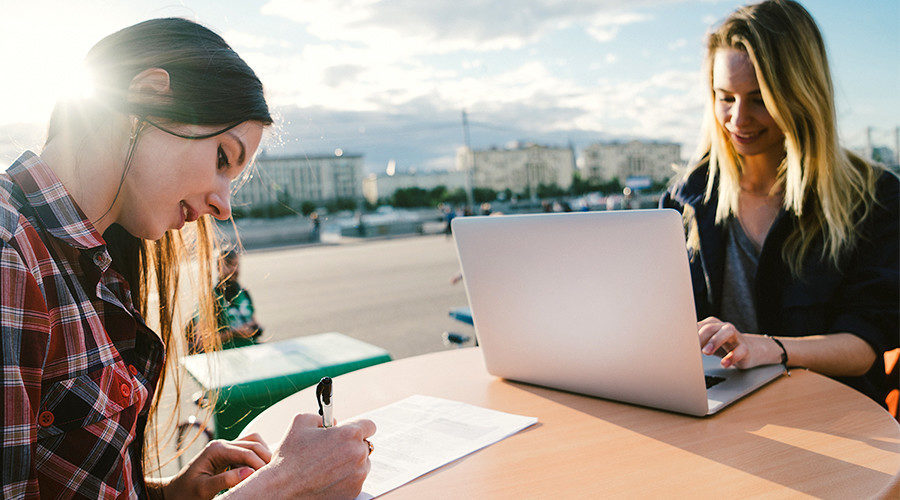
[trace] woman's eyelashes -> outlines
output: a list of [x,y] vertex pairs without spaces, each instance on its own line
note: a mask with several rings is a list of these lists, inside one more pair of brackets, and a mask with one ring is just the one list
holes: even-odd
[[229,160],[221,145],[218,148],[217,169],[222,170],[227,170],[230,165]]

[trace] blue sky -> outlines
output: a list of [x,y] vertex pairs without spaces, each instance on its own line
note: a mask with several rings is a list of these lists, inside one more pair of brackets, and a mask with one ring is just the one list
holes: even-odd
[[[583,146],[598,140],[641,138],[681,142],[687,158],[696,143],[703,103],[700,72],[706,28],[744,2],[717,1],[637,0],[627,2],[603,0],[417,0],[109,1],[50,2],[4,2],[0,31],[0,54],[8,69],[0,84],[0,159],[6,165],[24,148],[37,148],[56,95],[66,91],[77,64],[93,43],[117,29],[151,17],[178,16],[193,18],[222,34],[259,74],[281,123],[264,145],[271,152],[322,154],[338,149],[365,155],[368,169],[381,172],[392,158],[400,168],[452,168],[456,149],[462,145],[461,109],[468,109],[473,147],[501,145],[517,140]],[[900,115],[900,3],[895,0],[836,1],[811,0],[804,3],[821,26],[828,46],[836,87],[839,124],[845,144],[855,148],[865,143],[865,128],[872,125],[874,143],[893,146],[893,131]]]

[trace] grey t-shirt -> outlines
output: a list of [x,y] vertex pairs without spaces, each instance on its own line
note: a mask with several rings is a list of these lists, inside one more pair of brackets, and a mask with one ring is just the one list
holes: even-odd
[[746,235],[737,219],[733,217],[728,222],[727,230],[725,266],[724,270],[722,294],[721,315],[719,319],[732,323],[741,333],[758,333],[755,298],[756,275],[759,259],[759,251],[753,241]]

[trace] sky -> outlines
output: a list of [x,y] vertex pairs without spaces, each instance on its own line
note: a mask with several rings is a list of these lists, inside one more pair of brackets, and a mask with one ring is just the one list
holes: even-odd
[[[260,76],[278,121],[261,146],[270,154],[330,155],[337,149],[364,156],[368,171],[381,173],[392,160],[398,170],[453,169],[456,150],[464,144],[462,110],[467,110],[472,148],[502,147],[518,141],[582,148],[593,142],[636,139],[678,142],[686,160],[696,146],[704,104],[701,72],[704,36],[710,26],[746,2],[655,0],[254,0],[26,1],[0,0],[0,58],[5,68],[0,84],[0,170],[26,149],[39,150],[55,99],[76,91],[79,62],[94,43],[118,29],[152,17],[178,16],[198,21],[222,35]],[[860,147],[866,144],[866,129],[871,126],[874,145],[894,146],[894,130],[900,123],[900,3],[896,0],[809,0],[804,3],[824,33],[834,77],[839,128],[845,147]]]

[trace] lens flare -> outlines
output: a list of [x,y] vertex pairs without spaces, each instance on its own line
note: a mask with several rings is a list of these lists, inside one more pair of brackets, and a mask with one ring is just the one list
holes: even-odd
[[72,67],[67,74],[67,78],[61,79],[57,94],[58,100],[82,100],[90,98],[94,96],[96,88],[93,78],[87,68],[80,64]]

